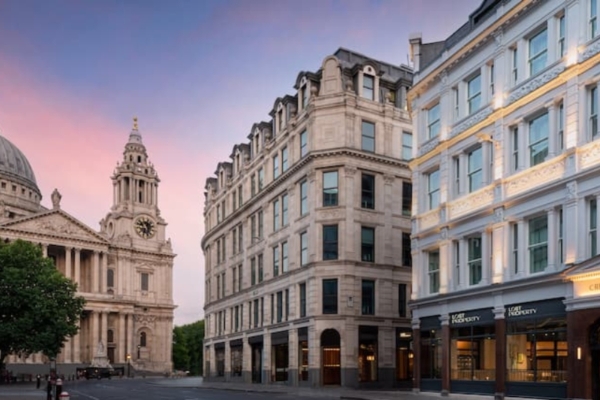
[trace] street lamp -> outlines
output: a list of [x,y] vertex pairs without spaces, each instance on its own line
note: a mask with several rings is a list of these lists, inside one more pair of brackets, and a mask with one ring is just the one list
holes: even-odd
[[140,357],[140,352],[141,346],[139,343],[137,346],[137,358],[139,361]]
[[131,376],[131,366],[130,368],[131,362],[131,354],[128,353],[126,357],[127,357],[127,368],[128,366],[127,373],[127,377],[130,378]]

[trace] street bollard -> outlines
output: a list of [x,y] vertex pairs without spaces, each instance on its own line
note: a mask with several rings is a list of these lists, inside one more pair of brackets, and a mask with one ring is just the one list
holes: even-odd
[[68,392],[62,392],[59,397],[60,400],[70,400],[70,394],[69,396]]

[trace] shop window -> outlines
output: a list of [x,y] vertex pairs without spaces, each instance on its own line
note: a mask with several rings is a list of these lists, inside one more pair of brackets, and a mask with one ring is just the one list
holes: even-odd
[[378,344],[377,340],[378,332],[378,328],[371,326],[359,326],[359,355],[358,364],[359,382],[373,382],[378,380]]
[[225,375],[225,350],[226,349],[222,348],[220,349],[216,349],[215,352],[216,362],[217,376],[222,377]]
[[299,381],[308,381],[308,358],[309,354],[308,341],[306,340],[301,340],[299,343],[299,367],[298,365],[299,373]]
[[441,379],[442,355],[441,329],[422,329],[420,335],[420,361],[421,379]]
[[451,334],[451,380],[495,381],[496,344],[493,326],[471,326],[452,329]]
[[232,376],[242,376],[243,356],[243,347],[231,347],[231,370]]

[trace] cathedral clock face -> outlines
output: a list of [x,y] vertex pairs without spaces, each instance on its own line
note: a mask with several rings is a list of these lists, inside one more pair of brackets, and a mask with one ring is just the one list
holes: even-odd
[[156,226],[154,222],[150,218],[146,217],[139,217],[135,222],[135,230],[138,235],[143,238],[147,239],[153,237],[156,232]]

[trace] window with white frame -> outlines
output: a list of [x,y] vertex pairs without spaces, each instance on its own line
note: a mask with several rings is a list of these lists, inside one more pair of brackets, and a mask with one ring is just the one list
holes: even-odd
[[563,151],[565,147],[564,138],[564,126],[565,122],[564,113],[565,113],[564,106],[564,102],[561,101],[558,106],[557,125],[557,143],[559,151]]
[[596,37],[598,33],[597,24],[597,12],[598,6],[597,1],[599,0],[589,0],[589,26],[590,38],[594,38]]
[[288,150],[287,146],[285,147],[283,147],[281,151],[281,167],[282,173],[287,171],[288,167],[289,167],[288,160]]
[[471,285],[476,285],[480,283],[482,279],[482,240],[481,236],[469,237],[467,241],[468,247],[468,255],[469,283]]
[[374,85],[375,81],[374,76],[366,74],[363,74],[363,80],[362,97],[370,100],[374,100]]
[[458,120],[460,116],[460,110],[459,112],[460,104],[459,88],[455,87],[453,89],[452,87],[452,91],[453,97],[452,95],[453,100],[454,116],[454,121]]
[[597,243],[598,243],[597,236],[597,199],[590,199],[588,205],[589,203],[589,226],[588,231],[589,241],[588,245],[589,249],[589,256],[592,257],[596,256],[598,254]]
[[468,114],[471,114],[480,109],[481,105],[481,75],[480,73],[468,80],[467,85],[468,99],[467,97],[468,110]]
[[361,134],[361,146],[362,150],[371,152],[375,152],[375,124],[371,122],[366,121],[362,121]]
[[302,216],[307,214],[308,212],[308,184],[307,180],[303,180],[300,184],[300,215]]
[[440,257],[439,250],[436,250],[427,252],[428,269],[429,293],[432,294],[439,293],[440,285]]
[[277,199],[273,201],[273,231],[275,231],[279,230],[280,224],[280,204],[279,199]]
[[563,214],[563,210],[561,207],[558,211],[558,238],[557,253],[558,261],[560,264],[564,264],[564,231]]
[[511,59],[511,75],[512,83],[513,85],[517,83],[518,81],[518,49],[516,45],[510,49]]
[[433,171],[426,175],[427,187],[427,202],[430,210],[438,207],[440,202],[440,172],[438,168],[437,170]]
[[535,75],[545,68],[547,65],[548,41],[547,43],[548,36],[547,33],[546,27],[529,39],[528,45],[529,51],[529,72],[530,76]]
[[300,234],[300,266],[304,266],[308,264],[308,235],[306,231],[301,233]]
[[440,132],[441,125],[440,118],[440,104],[438,103],[428,109],[427,112],[428,140],[438,136]]
[[516,275],[519,271],[519,227],[517,223],[513,223],[511,226],[511,235],[512,239],[511,244],[511,250],[512,258],[511,262],[513,267],[513,271]]
[[592,86],[589,91],[589,122],[590,138],[595,139],[598,135],[598,86]]
[[278,154],[274,155],[272,159],[273,165],[273,179],[279,178],[280,173],[279,158]]
[[564,13],[557,17],[558,43],[557,42],[558,52],[558,57],[561,58],[565,55],[566,51],[566,45],[565,38],[566,40],[565,23],[565,17]]
[[306,130],[304,130],[300,135],[300,158],[302,158],[306,156],[308,152],[308,134]]
[[519,159],[519,130],[518,126],[514,126],[510,128],[511,150],[511,163],[512,171],[516,171],[520,168]]
[[493,62],[492,62],[488,64],[489,84],[489,95],[490,99],[492,99],[495,93],[495,67]]
[[411,160],[412,158],[412,143],[413,139],[412,137],[412,133],[404,131],[402,133],[402,159],[405,160]]
[[460,241],[454,239],[453,243],[454,271],[454,287],[457,288],[460,286],[461,269],[460,256]]
[[545,113],[529,121],[529,154],[530,158],[529,162],[529,166],[534,166],[545,161],[549,151],[549,140],[548,136],[549,132],[548,114],[546,111]]
[[472,150],[467,154],[468,166],[468,172],[467,170],[469,188],[469,192],[473,192],[479,189],[483,186],[483,165],[482,146]]
[[530,273],[534,273],[544,271],[548,262],[548,220],[546,215],[530,219],[528,223],[529,235],[528,248]]

